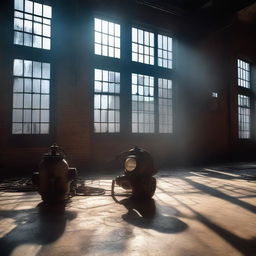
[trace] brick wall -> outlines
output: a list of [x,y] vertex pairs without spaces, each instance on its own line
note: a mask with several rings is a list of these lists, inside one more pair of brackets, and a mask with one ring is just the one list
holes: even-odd
[[[2,4],[5,10],[1,16],[2,22],[2,33],[6,34],[0,45],[1,58],[0,63],[0,100],[1,104],[0,113],[1,120],[0,125],[0,168],[31,171],[37,168],[42,154],[50,144],[57,142],[67,153],[70,165],[76,166],[86,172],[97,166],[101,168],[110,170],[119,165],[115,155],[136,145],[145,149],[152,153],[157,166],[209,162],[220,160],[230,160],[232,155],[246,156],[256,148],[253,141],[241,144],[237,139],[236,72],[234,64],[238,55],[250,58],[255,64],[255,37],[251,36],[256,31],[246,25],[241,25],[238,19],[228,28],[208,31],[199,37],[196,32],[201,28],[187,26],[188,20],[132,3],[133,7],[119,4],[115,0],[111,6],[103,1],[76,1],[71,5],[68,0],[55,3],[54,8],[52,47],[52,69],[53,73],[52,82],[52,132],[50,137],[30,136],[11,136],[12,80],[11,76],[12,62],[15,52],[15,48],[12,44],[12,4]],[[103,135],[93,134],[93,118],[92,111],[93,107],[92,86],[93,62],[92,25],[93,13],[102,13],[121,20],[128,20],[161,28],[172,31],[177,41],[177,68],[175,72],[176,86],[174,134],[169,136],[125,134]],[[218,92],[218,99],[211,98],[212,92]],[[195,32],[191,37],[191,28]]]

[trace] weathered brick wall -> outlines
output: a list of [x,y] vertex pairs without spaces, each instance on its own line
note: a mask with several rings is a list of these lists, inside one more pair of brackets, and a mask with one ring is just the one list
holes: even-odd
[[[5,36],[0,45],[1,58],[0,63],[0,116],[1,120],[0,125],[0,168],[31,171],[37,168],[42,154],[50,144],[56,142],[63,148],[67,154],[70,165],[77,166],[81,170],[88,171],[97,165],[109,170],[119,165],[115,157],[119,153],[136,145],[145,149],[152,153],[157,166],[227,160],[238,152],[246,157],[255,147],[255,143],[241,144],[236,138],[237,128],[236,81],[236,70],[234,64],[239,54],[249,58],[256,64],[255,47],[255,30],[249,29],[247,25],[242,26],[237,22],[227,29],[216,31],[209,31],[199,37],[195,30],[191,38],[191,27],[187,26],[187,20],[166,13],[133,3],[126,5],[114,0],[112,5],[103,1],[67,1],[56,1],[54,8],[52,46],[52,113],[52,133],[50,137],[28,136],[11,136],[12,80],[11,75],[12,61],[15,56],[15,48],[12,43],[12,17],[11,4],[2,4],[5,10],[1,16],[1,31]],[[118,19],[129,20],[131,24],[146,24],[172,31],[177,42],[177,54],[175,77],[174,134],[169,136],[124,134],[105,135],[93,134],[93,117],[92,113],[93,105],[93,66],[92,20],[96,12],[105,14]],[[212,92],[218,92],[218,99],[211,98]]]

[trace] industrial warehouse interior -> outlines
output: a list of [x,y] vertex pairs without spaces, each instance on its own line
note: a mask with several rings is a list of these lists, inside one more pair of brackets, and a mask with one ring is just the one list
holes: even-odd
[[0,2],[0,132],[0,256],[139,256],[256,256],[256,50],[256,2],[251,0],[61,0],[10,0]]

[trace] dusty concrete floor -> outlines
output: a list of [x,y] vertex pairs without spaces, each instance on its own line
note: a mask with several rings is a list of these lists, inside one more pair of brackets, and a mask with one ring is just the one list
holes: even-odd
[[79,196],[73,197],[66,207],[65,212],[61,205],[55,206],[47,210],[41,203],[40,196],[34,192],[20,193],[0,192],[0,256],[59,256],[108,255],[136,255],[207,256],[234,256],[239,255],[256,256],[256,169],[243,170],[239,168],[223,169],[218,168],[206,169],[192,169],[167,172],[163,169],[157,177],[158,181],[156,193],[153,199],[147,202],[136,203],[121,195],[124,191],[119,188],[115,189],[118,196],[113,200],[110,193],[111,177],[92,180],[86,180],[86,186],[106,189],[106,194],[99,196]]

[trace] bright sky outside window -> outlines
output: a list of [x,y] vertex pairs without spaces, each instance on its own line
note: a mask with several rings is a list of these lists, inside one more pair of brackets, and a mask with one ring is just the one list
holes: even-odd
[[14,60],[13,71],[14,80],[13,85],[13,105],[12,128],[12,134],[49,134],[49,119],[50,97],[50,63],[45,63],[28,60],[16,59]]
[[95,54],[105,56],[117,58],[120,58],[120,25],[118,24],[96,18],[94,20],[94,50]]
[[172,80],[165,79],[159,78],[158,81],[158,88],[159,116],[159,133],[172,133],[173,131],[173,123],[172,102]]
[[15,0],[14,3],[14,44],[18,45],[22,45],[36,48],[40,48],[50,50],[51,48],[51,29],[52,7],[50,6],[41,4],[36,2],[25,0]]
[[94,92],[94,131],[97,133],[116,133],[120,132],[120,95],[119,97],[120,91],[120,73],[106,70],[95,69]]
[[132,61],[138,62],[146,64],[154,65],[154,34],[150,32],[143,30],[135,28],[132,28]]
[[218,98],[218,93],[216,92],[212,92],[211,95],[213,98]]
[[249,63],[247,63],[239,59],[238,59],[237,63],[238,67],[238,86],[244,87],[246,88],[250,88],[250,67]]
[[250,124],[251,120],[250,115],[250,98],[247,96],[238,94],[238,116],[239,134],[239,138],[246,139],[250,138]]
[[172,39],[173,38],[158,34],[158,65],[161,67],[172,69],[173,56],[172,53]]
[[132,133],[154,133],[154,78],[155,77],[132,73]]

